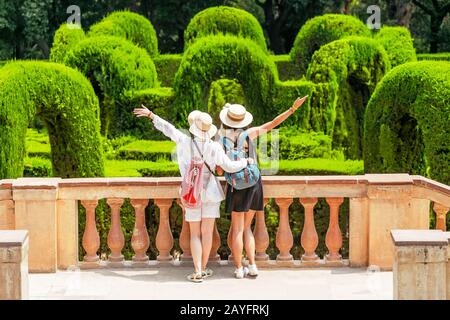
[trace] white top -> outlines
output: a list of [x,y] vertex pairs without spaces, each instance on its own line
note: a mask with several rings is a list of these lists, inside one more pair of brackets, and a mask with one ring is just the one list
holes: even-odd
[[[153,118],[153,123],[156,129],[162,132],[166,136],[176,143],[177,155],[177,159],[181,176],[183,177],[191,161],[191,150],[193,150],[194,154],[200,156],[195,146],[192,142],[191,137],[178,130],[170,123],[156,115]],[[202,153],[203,159],[214,172],[216,165],[221,167],[227,172],[231,173],[240,171],[247,166],[247,159],[241,159],[237,161],[230,160],[219,143],[211,140],[203,141],[195,136],[195,140],[199,148]],[[204,186],[207,186],[211,174],[205,165],[203,172],[203,180]]]

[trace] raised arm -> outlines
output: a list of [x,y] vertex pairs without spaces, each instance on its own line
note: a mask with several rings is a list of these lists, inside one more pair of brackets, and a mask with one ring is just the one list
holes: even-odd
[[270,131],[282,123],[300,107],[309,96],[305,96],[302,98],[297,98],[289,109],[279,115],[272,120],[260,126],[251,128],[247,131],[250,139],[254,139],[261,135],[266,133]]
[[187,136],[177,129],[170,123],[155,114],[143,105],[142,104],[142,108],[137,108],[132,111],[138,117],[146,117],[151,118],[156,129],[160,131],[166,136],[176,143],[181,143],[185,140]]

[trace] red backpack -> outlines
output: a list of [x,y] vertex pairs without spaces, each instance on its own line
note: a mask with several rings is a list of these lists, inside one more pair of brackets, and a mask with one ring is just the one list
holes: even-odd
[[191,155],[192,155],[190,163],[184,176],[181,185],[180,194],[181,202],[185,208],[197,208],[201,206],[201,193],[203,189],[203,174],[204,162],[202,156],[194,156],[192,145],[195,142],[192,138],[191,143]]

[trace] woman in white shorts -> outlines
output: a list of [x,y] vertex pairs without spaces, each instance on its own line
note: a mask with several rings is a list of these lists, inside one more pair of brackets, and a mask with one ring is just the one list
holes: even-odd
[[[206,113],[197,110],[190,113],[188,119],[190,126],[189,131],[191,136],[185,134],[163,119],[153,113],[144,106],[134,110],[134,114],[140,117],[147,117],[151,118],[155,127],[176,143],[177,155],[177,159],[181,176],[183,178],[192,158],[192,138],[196,142],[205,162],[214,173],[216,165],[228,172],[236,172],[241,170],[246,167],[248,162],[252,163],[253,159],[242,159],[237,161],[233,161],[228,158],[220,144],[211,140],[217,132],[217,128],[212,123],[212,118]],[[205,186],[201,196],[202,204],[200,208],[193,209],[185,208],[185,220],[189,223],[190,231],[190,245],[194,266],[194,273],[188,276],[188,279],[194,282],[202,282],[204,278],[211,276],[213,272],[207,266],[212,244],[213,232],[215,219],[220,217],[220,203],[223,199],[223,191],[218,189],[220,186],[216,183],[209,183],[211,178],[211,172],[205,168],[203,171],[203,185]]]

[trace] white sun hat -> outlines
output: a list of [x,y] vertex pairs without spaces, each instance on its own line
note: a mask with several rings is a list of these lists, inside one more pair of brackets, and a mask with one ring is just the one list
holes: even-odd
[[192,125],[194,122],[197,116],[199,116],[202,112],[198,110],[193,110],[193,111],[189,113],[188,118],[189,125]]
[[194,136],[198,137],[203,140],[207,140],[211,139],[215,135],[217,131],[217,127],[216,126],[212,124],[212,119],[210,115],[206,113],[202,112],[199,113],[194,119],[193,123],[190,126],[189,130]]
[[249,125],[253,120],[252,114],[246,111],[245,107],[239,104],[234,104],[226,103],[221,111],[219,116],[222,123],[229,127],[234,128],[243,128]]

